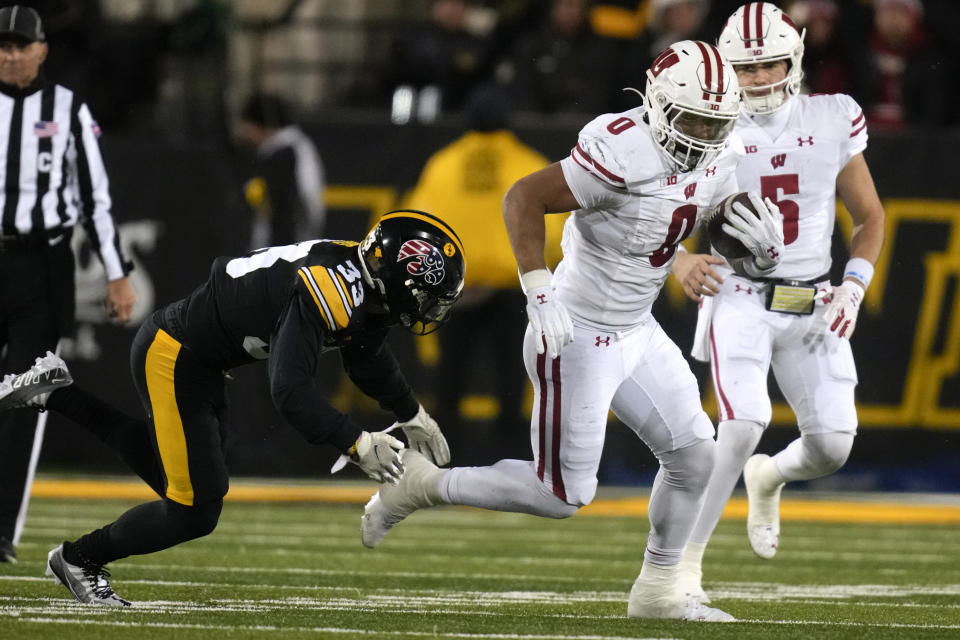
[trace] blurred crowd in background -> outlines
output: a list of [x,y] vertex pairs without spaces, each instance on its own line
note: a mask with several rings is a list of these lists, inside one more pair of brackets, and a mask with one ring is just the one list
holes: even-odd
[[[320,120],[335,110],[365,110],[374,118],[387,113],[397,124],[456,116],[474,89],[492,82],[507,89],[519,113],[539,117],[619,111],[640,104],[640,98],[623,87],[644,88],[644,73],[656,54],[672,42],[689,38],[714,41],[726,18],[741,0],[182,0],[41,0],[31,3],[43,17],[52,51],[45,70],[52,79],[66,81],[86,97],[104,130],[149,130],[176,140],[214,138],[227,134],[247,95],[257,90],[277,94],[291,103],[302,121]],[[915,126],[954,127],[960,124],[960,83],[956,83],[960,45],[953,35],[960,21],[960,4],[952,0],[786,0],[779,3],[806,32],[805,79],[807,92],[848,92],[866,109],[873,132]]]
[[[489,333],[490,304],[513,305],[514,315],[492,314],[519,339],[525,319],[507,238],[491,236],[483,221],[499,229],[501,195],[516,178],[566,154],[581,127],[599,113],[638,107],[641,97],[622,88],[645,89],[645,73],[655,56],[672,42],[689,38],[713,41],[741,0],[34,0],[51,48],[42,71],[82,95],[100,125],[115,211],[137,267],[132,274],[145,309],[177,298],[207,272],[211,255],[236,255],[261,244],[294,242],[311,236],[361,237],[371,216],[401,205],[440,211],[460,230],[472,265],[459,318],[438,336],[396,342],[398,356],[443,425],[460,464],[482,464],[495,455],[527,456],[528,389],[519,352]],[[960,3],[955,0],[784,0],[779,3],[805,32],[805,92],[849,92],[870,118],[872,168],[883,197],[912,198],[890,212],[906,223],[890,250],[894,260],[888,291],[901,313],[862,317],[860,365],[875,372],[857,393],[867,409],[865,428],[847,472],[866,469],[861,488],[936,490],[960,486],[950,429],[960,424],[956,375],[944,372],[947,323],[954,259],[955,186],[948,177],[960,127],[959,39]],[[262,384],[263,369],[250,370],[230,385],[240,407],[230,461],[240,473],[310,473],[319,467],[292,430],[280,428]],[[130,336],[100,323],[101,278],[87,249],[80,249],[80,325],[63,354],[82,376],[125,365]],[[631,431],[614,430],[600,480],[624,485],[657,468],[649,459],[637,460]],[[695,310],[669,291],[657,315],[680,345],[693,335]],[[45,455],[55,464],[76,465],[78,448],[88,447],[84,460],[99,461],[93,443],[80,444],[76,430],[53,419],[50,429],[68,434],[58,454],[49,437]],[[326,379],[339,409],[369,417],[377,415],[331,368]],[[138,412],[140,403],[130,387],[124,406]],[[766,437],[787,443],[793,431],[779,430]],[[879,478],[869,466],[879,460],[890,473]],[[447,428],[458,414],[468,425]]]

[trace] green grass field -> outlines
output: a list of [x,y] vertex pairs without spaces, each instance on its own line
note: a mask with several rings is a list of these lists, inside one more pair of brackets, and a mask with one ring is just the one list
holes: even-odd
[[105,524],[136,501],[34,498],[17,565],[0,565],[0,636],[3,640],[96,638],[257,639],[331,638],[602,639],[852,638],[889,639],[960,638],[960,541],[957,525],[784,522],[781,552],[773,561],[758,560],[747,547],[743,519],[722,520],[706,558],[705,586],[717,605],[740,619],[728,624],[630,620],[625,617],[627,593],[639,569],[648,526],[646,517],[578,515],[564,522],[452,507],[416,513],[391,533],[377,550],[364,549],[359,542],[360,504],[227,502],[218,529],[210,536],[161,553],[118,561],[111,566],[115,590],[136,604],[128,610],[110,610],[76,604],[64,588],[43,577],[46,552],[61,541]]

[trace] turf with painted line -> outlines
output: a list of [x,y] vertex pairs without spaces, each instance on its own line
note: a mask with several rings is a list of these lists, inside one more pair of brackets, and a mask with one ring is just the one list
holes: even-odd
[[646,517],[576,517],[561,521],[467,509],[439,509],[413,514],[374,551],[360,547],[358,529],[361,506],[300,503],[228,503],[217,531],[210,536],[161,553],[115,562],[111,567],[117,592],[137,603],[131,611],[106,611],[72,604],[65,590],[41,578],[46,551],[64,538],[73,537],[118,516],[133,501],[34,499],[17,564],[0,571],[0,638],[115,638],[124,639],[185,638],[403,638],[598,639],[867,638],[960,638],[960,548],[954,527],[906,524],[785,522],[782,552],[770,563],[754,558],[746,542],[742,520],[723,520],[705,559],[705,585],[717,604],[743,621],[724,626],[624,619],[626,593],[638,570],[647,528]]

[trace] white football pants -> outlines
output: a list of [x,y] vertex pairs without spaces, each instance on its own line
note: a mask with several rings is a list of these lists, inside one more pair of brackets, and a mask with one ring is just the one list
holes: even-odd
[[595,495],[609,409],[644,441],[662,464],[650,498],[651,531],[646,554],[651,563],[668,566],[678,562],[698,513],[713,464],[713,426],[701,405],[697,382],[680,351],[650,315],[642,325],[627,332],[608,332],[576,325],[574,342],[566,346],[559,357],[552,360],[538,353],[529,327],[524,340],[524,360],[535,391],[531,424],[532,462],[502,461],[490,467],[456,468],[445,474],[440,488],[445,498],[454,503],[554,517],[569,517],[577,507],[590,503]]

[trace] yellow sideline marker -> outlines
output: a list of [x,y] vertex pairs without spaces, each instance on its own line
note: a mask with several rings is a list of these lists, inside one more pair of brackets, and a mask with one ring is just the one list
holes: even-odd
[[[960,505],[911,502],[832,500],[793,499],[788,497],[781,502],[781,519],[789,521],[853,522],[935,524],[960,524]],[[240,502],[315,502],[364,504],[375,491],[376,486],[258,484],[234,482],[224,500]],[[146,485],[138,481],[106,480],[69,480],[37,479],[30,494],[33,498],[128,499],[148,500],[158,498]],[[648,502],[646,497],[613,499],[599,499],[580,510],[580,514],[590,516],[623,516],[646,517]],[[742,498],[732,498],[723,513],[724,518],[745,520],[747,513],[747,500]]]
[[[960,506],[912,502],[891,502],[815,500],[785,498],[780,503],[781,520],[850,523],[960,524]],[[602,516],[647,516],[647,498],[628,498],[610,500],[598,500],[580,510],[583,514]],[[746,498],[733,498],[728,503],[723,513],[725,519],[746,519],[748,504]]]
[[[235,483],[230,488],[224,500],[237,501],[360,503],[366,503],[376,490],[375,486],[366,487],[362,486],[351,487],[340,485],[289,485],[243,484]],[[138,499],[147,500],[159,497],[141,481],[69,480],[54,480],[44,479],[35,481],[31,493],[32,498],[71,498],[94,499],[99,498]]]

